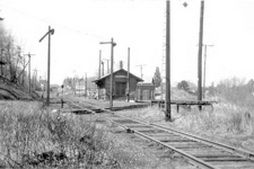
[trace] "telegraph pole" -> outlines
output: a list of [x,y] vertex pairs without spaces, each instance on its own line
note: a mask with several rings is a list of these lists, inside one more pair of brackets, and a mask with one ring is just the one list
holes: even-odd
[[101,75],[103,78],[104,74],[104,63],[105,62],[101,61],[102,69],[102,75]]
[[[109,61],[111,60],[107,59],[103,58],[105,59],[102,60],[104,67],[106,62],[106,74],[109,74]],[[104,71],[105,71],[105,70],[104,69]]]
[[165,96],[166,120],[171,121],[172,121],[171,112],[171,79],[170,75],[171,73],[170,68],[171,70],[170,53],[171,46],[170,41],[170,30],[171,32],[170,25],[170,0],[167,0],[166,4],[167,6],[167,12],[166,10],[167,15],[166,20],[166,96]]
[[[98,79],[102,78],[101,77],[101,49],[99,52],[99,68],[98,72],[99,70],[98,75]],[[98,99],[100,99],[100,89],[98,85]]]
[[48,37],[48,69],[47,74],[48,78],[47,83],[47,94],[46,105],[49,106],[50,104],[50,53],[51,49],[50,51],[51,43],[51,35],[55,34],[54,33],[54,29],[51,29],[50,25],[48,28],[48,32],[38,41],[41,42],[47,35]]
[[[204,12],[204,0],[201,0],[201,4],[200,17],[200,21],[199,38],[199,42],[198,59],[198,101],[202,101],[202,53],[203,37],[203,28]],[[199,110],[202,110],[202,106],[200,104],[199,106]]]
[[23,55],[27,55],[29,59],[28,62],[28,87],[29,93],[31,96],[31,56],[35,55],[36,54],[32,54],[28,53],[29,54],[25,54]]
[[140,67],[141,79],[143,79],[143,67],[147,65],[144,64],[142,65],[137,65],[137,67]]
[[114,59],[113,61],[114,57],[114,52],[113,50],[116,45],[116,44],[113,39],[112,37],[110,42],[100,42],[100,44],[111,44],[111,68],[110,83],[110,109],[114,108],[113,107],[113,67]]
[[32,84],[31,87],[31,91],[33,88],[33,91],[35,87],[37,82],[37,78],[38,70],[36,68],[32,71],[34,71],[33,76],[33,80],[31,84]]
[[128,61],[127,66],[128,64],[127,73],[127,102],[129,102],[130,98],[130,48],[128,48]]
[[109,59],[107,59],[107,74],[109,74]]

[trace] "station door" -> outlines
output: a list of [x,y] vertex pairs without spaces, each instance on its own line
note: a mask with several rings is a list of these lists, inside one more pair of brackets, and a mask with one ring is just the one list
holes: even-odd
[[126,86],[127,86],[126,82],[116,82],[116,89],[115,87],[116,92],[116,96],[119,97],[125,96]]

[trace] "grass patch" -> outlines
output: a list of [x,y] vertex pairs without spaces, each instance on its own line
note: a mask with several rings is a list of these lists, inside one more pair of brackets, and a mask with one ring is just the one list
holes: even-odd
[[62,113],[56,109],[43,107],[41,103],[37,102],[22,102],[15,101],[11,102],[0,102],[0,168],[70,168],[77,169],[75,168],[104,169],[119,168],[123,169],[136,168],[167,168],[173,164],[167,160],[163,162],[137,144],[131,139],[132,135],[120,134],[124,131],[113,124],[100,117],[100,115],[77,115],[69,113]]
[[136,110],[123,111],[118,113],[135,118],[141,119],[145,121],[155,123],[159,123],[163,125],[167,125],[192,133],[206,137],[210,139],[215,140],[249,150],[254,151],[254,144],[253,140],[254,136],[254,119],[251,114],[249,109],[244,108],[228,103],[220,103],[214,105],[214,111],[205,108],[200,112],[197,107],[193,106],[191,110],[183,109],[177,114],[176,109],[173,105],[172,108],[172,114],[173,122],[166,122],[164,111],[155,106],[153,107]]
[[97,126],[92,117],[86,116],[78,116],[71,114],[63,114],[58,111],[53,111],[50,109],[43,107],[40,103],[14,102],[9,102],[5,104],[1,103],[0,118],[0,139],[1,143],[0,147],[1,153],[1,161],[0,166],[11,168],[76,168],[84,166],[87,168],[111,168],[113,167],[120,168],[120,164],[113,157],[110,152],[113,150],[112,142],[102,128]]

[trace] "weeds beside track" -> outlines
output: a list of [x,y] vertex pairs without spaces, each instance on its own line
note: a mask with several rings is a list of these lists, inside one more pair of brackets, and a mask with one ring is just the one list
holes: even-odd
[[120,115],[115,114],[111,112],[106,113],[100,115],[116,124],[125,128],[127,132],[133,133],[157,143],[178,153],[189,160],[190,162],[199,167],[212,169],[219,168],[254,168],[253,156],[254,158],[254,153],[237,149],[237,148],[211,141],[189,134],[182,132],[176,131],[164,126],[154,124],[150,124],[146,123],[130,118]]

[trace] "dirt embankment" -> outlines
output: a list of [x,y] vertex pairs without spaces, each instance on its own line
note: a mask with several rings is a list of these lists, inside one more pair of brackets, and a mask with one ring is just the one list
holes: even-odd
[[30,95],[29,94],[27,90],[23,87],[17,84],[11,82],[6,79],[0,78],[0,100],[33,100],[37,98],[39,98],[39,96],[38,94],[34,92]]

